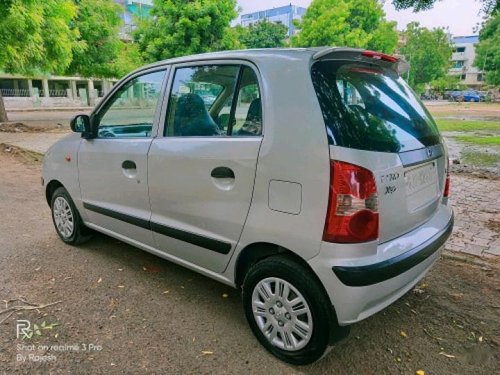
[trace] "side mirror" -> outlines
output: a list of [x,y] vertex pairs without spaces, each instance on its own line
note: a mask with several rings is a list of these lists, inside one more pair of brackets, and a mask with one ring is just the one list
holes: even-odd
[[76,116],[71,120],[70,125],[72,131],[75,132],[80,133],[82,134],[82,138],[84,138],[88,139],[93,138],[92,126],[91,125],[91,120],[89,116],[84,114],[81,114]]

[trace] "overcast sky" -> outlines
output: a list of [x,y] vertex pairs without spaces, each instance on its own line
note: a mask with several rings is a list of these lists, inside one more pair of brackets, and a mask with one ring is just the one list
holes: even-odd
[[[388,19],[397,21],[399,30],[403,30],[408,22],[417,21],[422,25],[429,28],[438,27],[444,27],[448,26],[451,33],[455,35],[472,35],[474,26],[482,20],[479,14],[481,3],[476,0],[441,0],[436,3],[432,9],[424,12],[414,13],[410,10],[400,11],[396,11],[390,0],[386,0],[384,7]],[[242,13],[250,13],[256,11],[289,4],[291,0],[236,0],[242,9]],[[306,7],[311,3],[311,0],[293,0],[291,4]]]

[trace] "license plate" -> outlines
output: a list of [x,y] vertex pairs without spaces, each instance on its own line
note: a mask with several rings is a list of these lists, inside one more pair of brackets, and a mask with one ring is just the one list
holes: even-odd
[[[416,193],[425,191],[431,186],[437,188],[438,177],[436,161],[422,166],[417,167],[411,170],[406,171],[404,175],[406,186],[406,190],[407,196],[416,194]],[[435,189],[432,189],[432,196],[434,196]]]

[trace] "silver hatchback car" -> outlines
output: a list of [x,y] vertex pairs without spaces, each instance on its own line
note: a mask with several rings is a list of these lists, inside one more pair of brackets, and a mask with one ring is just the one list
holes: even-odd
[[309,364],[322,356],[329,345],[347,334],[349,326],[383,309],[411,290],[433,265],[452,230],[453,216],[448,200],[450,182],[446,148],[431,116],[400,75],[408,65],[395,57],[371,51],[346,48],[323,48],[315,49],[270,49],[212,53],[168,60],[141,68],[122,79],[88,116],[79,114],[70,124],[75,133],[56,143],[44,157],[43,182],[57,233],[68,244],[81,244],[94,229],[242,290],[243,306],[251,329],[262,345],[278,358],[293,364]]

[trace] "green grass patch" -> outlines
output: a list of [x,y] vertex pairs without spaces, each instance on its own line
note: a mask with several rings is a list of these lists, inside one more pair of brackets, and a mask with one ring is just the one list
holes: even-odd
[[481,136],[463,135],[462,135],[454,137],[458,140],[463,142],[470,143],[478,145],[488,145],[499,146],[500,144],[500,136]]
[[440,131],[461,131],[468,132],[481,130],[494,131],[500,131],[500,122],[494,121],[477,121],[469,120],[447,119],[437,119],[436,122]]
[[465,151],[462,153],[462,157],[465,164],[471,164],[475,166],[488,167],[496,167],[500,162],[500,154],[492,153],[477,152],[469,151]]

